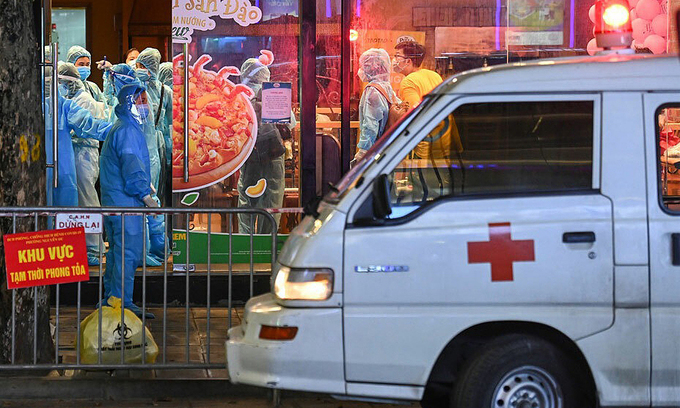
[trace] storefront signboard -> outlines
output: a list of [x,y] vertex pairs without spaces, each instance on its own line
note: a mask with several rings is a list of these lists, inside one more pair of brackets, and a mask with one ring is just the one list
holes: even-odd
[[262,90],[262,114],[261,119],[262,123],[291,123],[292,101],[292,83],[280,82],[264,82]]
[[525,45],[562,45],[564,41],[563,27],[564,25],[564,0],[508,0],[508,29],[506,33],[506,41],[508,45],[524,46]]
[[11,234],[3,235],[8,290],[13,289],[85,281],[89,279],[89,272],[84,227]]
[[213,18],[218,17],[222,19],[232,19],[241,26],[245,27],[259,22],[262,18],[262,12],[260,8],[253,6],[249,0],[174,0],[172,12],[172,32],[173,42],[178,43],[192,43],[192,33],[197,30],[202,31],[211,31],[216,27],[216,23]]
[[85,231],[85,233],[90,234],[102,233],[103,217],[101,214],[66,213],[59,213],[56,217],[56,228],[61,229],[83,227]]
[[[189,231],[190,253],[189,264],[207,264],[208,260],[207,251],[208,236],[206,231]],[[230,234],[212,232],[210,246],[211,264],[225,264],[229,263]],[[231,241],[232,255],[231,260],[234,264],[250,262],[250,242],[251,236],[247,234],[231,234]],[[271,263],[271,253],[272,239],[270,235],[253,235],[253,263]],[[187,234],[185,230],[177,230],[173,231],[173,262],[177,264],[186,264],[186,244]],[[288,235],[284,234],[277,234],[277,252],[280,251]]]

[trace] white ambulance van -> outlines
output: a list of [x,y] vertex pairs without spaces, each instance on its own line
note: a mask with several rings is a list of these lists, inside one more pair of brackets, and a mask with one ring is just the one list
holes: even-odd
[[536,61],[484,68],[457,75],[444,82],[367,154],[320,203],[317,214],[306,216],[284,245],[273,277],[272,292],[247,301],[243,324],[230,330],[227,345],[228,369],[232,382],[273,388],[327,393],[346,397],[418,401],[426,407],[487,408],[581,408],[600,406],[680,406],[680,106],[680,63],[677,57],[608,55],[592,57]]

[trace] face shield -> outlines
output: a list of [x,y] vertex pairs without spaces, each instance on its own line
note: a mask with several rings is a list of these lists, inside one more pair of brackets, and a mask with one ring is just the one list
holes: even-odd
[[256,96],[262,87],[262,83],[269,81],[271,76],[269,68],[259,60],[254,58],[248,58],[242,65],[240,70],[241,72],[240,76],[241,84],[245,85],[251,88]]
[[118,64],[106,71],[105,76],[106,82],[105,87],[111,86],[110,93],[116,96],[123,86],[132,84],[140,86],[142,85],[139,79],[135,75],[134,70],[125,64]]
[[149,120],[150,106],[147,97],[146,91],[141,90],[140,92],[133,94],[127,96],[126,102],[130,108],[130,111],[134,120],[135,120],[143,129]]

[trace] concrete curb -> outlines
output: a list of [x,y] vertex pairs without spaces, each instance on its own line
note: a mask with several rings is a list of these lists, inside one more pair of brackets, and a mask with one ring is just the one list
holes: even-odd
[[15,378],[2,378],[2,387],[0,387],[0,400],[37,399],[58,399],[69,400],[73,399],[112,400],[182,398],[194,398],[198,396],[205,399],[244,397],[266,398],[270,391],[263,388],[241,385],[235,385],[224,379],[156,379],[112,378],[65,378],[61,377],[49,378]]

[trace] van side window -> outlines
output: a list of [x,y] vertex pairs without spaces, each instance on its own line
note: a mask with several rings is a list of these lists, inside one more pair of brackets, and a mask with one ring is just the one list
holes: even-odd
[[660,181],[660,192],[663,204],[667,210],[680,211],[680,104],[671,106],[668,106],[657,111],[658,134]]
[[397,207],[414,207],[443,196],[499,195],[546,192],[566,192],[592,189],[593,157],[593,115],[594,103],[590,101],[520,102],[479,103],[462,105],[435,127],[401,162],[391,175],[391,192],[395,218],[410,211],[400,211]]

